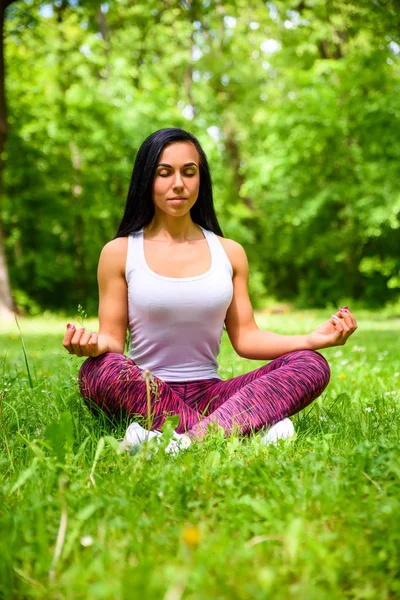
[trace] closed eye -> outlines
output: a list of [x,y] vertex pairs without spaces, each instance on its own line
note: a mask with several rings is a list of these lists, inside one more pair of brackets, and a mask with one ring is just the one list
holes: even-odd
[[[161,177],[165,178],[172,175],[172,171],[168,171],[162,170],[164,171],[159,171],[158,174]],[[193,172],[185,172],[184,171],[183,176],[188,177],[193,177],[197,174]]]

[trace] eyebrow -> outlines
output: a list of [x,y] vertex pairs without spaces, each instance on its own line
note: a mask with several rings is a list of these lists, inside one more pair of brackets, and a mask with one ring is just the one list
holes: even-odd
[[[165,163],[160,163],[156,166],[159,167],[165,167],[172,168],[172,165]],[[195,162],[191,162],[183,165],[183,167],[195,166],[198,167],[198,166]]]

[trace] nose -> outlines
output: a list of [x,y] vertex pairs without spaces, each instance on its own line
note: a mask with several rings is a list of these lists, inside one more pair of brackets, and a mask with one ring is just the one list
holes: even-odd
[[181,189],[184,187],[180,172],[178,171],[175,175],[175,179],[173,184],[173,188],[176,189]]

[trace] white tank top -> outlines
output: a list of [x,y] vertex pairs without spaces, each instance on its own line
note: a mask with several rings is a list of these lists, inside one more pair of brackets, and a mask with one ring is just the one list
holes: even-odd
[[130,348],[129,355],[142,370],[148,369],[153,375],[165,381],[171,382],[197,380],[219,377],[217,373],[218,365],[216,358],[218,354],[226,313],[233,297],[232,266],[217,236],[213,233],[202,228],[211,253],[211,266],[207,272],[198,276],[177,278],[168,277],[157,274],[150,269],[145,260],[143,230],[129,236],[126,266],[126,278],[128,286],[128,314],[130,337]]

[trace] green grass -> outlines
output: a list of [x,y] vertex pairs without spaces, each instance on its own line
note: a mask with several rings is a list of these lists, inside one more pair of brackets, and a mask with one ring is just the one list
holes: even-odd
[[[253,600],[269,598],[314,600],[348,598],[380,600],[400,598],[400,451],[399,447],[400,319],[386,314],[360,313],[358,331],[346,346],[323,351],[332,366],[332,381],[323,396],[293,420],[298,433],[296,441],[266,448],[257,439],[222,438],[217,432],[174,459],[160,452],[149,462],[144,451],[133,457],[117,453],[115,440],[123,435],[126,423],[111,424],[88,413],[76,389],[76,375],[82,359],[66,355],[60,345],[65,321],[52,317],[19,321],[26,349],[25,357],[18,330],[13,323],[0,333],[0,445],[1,496],[0,501],[0,599],[160,599],[173,600],[234,599]],[[261,325],[285,333],[307,332],[327,316],[324,312],[309,312],[259,317]],[[220,359],[223,378],[255,368],[259,363],[238,359],[224,338]],[[56,548],[62,514],[66,529]]]

